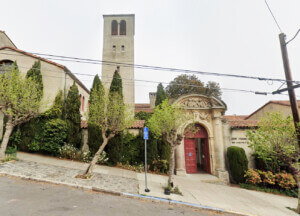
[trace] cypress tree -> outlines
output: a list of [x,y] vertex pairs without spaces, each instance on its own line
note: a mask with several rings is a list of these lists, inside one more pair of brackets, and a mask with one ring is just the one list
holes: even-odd
[[[99,148],[99,147],[102,142],[102,137],[100,128],[93,124],[89,123],[88,124],[88,143],[89,149],[92,153],[93,155]],[[96,101],[94,100],[92,92],[94,91],[103,88],[102,82],[101,81],[98,75],[97,74],[94,78],[93,83],[91,90],[90,99],[90,104],[94,103]],[[89,116],[91,116],[91,110],[89,113]]]
[[117,93],[122,96],[123,99],[122,86],[122,79],[117,69],[114,73],[114,74],[110,87],[109,93],[111,94],[116,92]]
[[69,91],[67,96],[66,103],[66,120],[68,128],[67,131],[67,137],[68,143],[74,146],[75,147],[80,148],[81,144],[81,121],[80,106],[81,104],[79,98],[79,93],[78,88],[74,82]]
[[162,84],[163,83],[159,83],[159,85],[157,87],[156,98],[155,102],[155,106],[157,106],[162,103],[162,101],[166,99],[167,98],[166,93]]
[[39,98],[41,99],[43,95],[43,83],[41,71],[41,63],[39,59],[38,61],[34,62],[34,63],[31,69],[27,71],[26,78],[30,78],[36,82],[38,86],[39,92]]
[[[123,99],[122,86],[122,79],[117,69],[114,73],[114,75],[110,86],[109,93],[109,99],[108,110],[111,103],[113,107],[113,103],[124,103]],[[109,161],[112,162],[114,164],[117,162],[121,162],[122,153],[121,152],[123,149],[122,134],[118,134],[115,138],[111,140],[111,143],[114,143],[106,146],[106,149],[108,154],[108,158],[111,158],[114,159]],[[120,97],[118,97],[120,101],[112,101],[111,102],[112,98],[114,98],[116,100],[116,97],[113,97],[113,95],[116,94],[120,95]],[[121,113],[116,113],[117,115]],[[117,148],[117,152],[116,150]]]

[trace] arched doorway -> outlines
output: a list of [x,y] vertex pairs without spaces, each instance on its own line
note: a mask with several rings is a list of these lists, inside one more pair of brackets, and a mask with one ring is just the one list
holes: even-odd
[[188,128],[185,132],[184,143],[185,161],[186,171],[188,173],[193,173],[202,172],[211,173],[210,162],[210,158],[208,136],[207,130],[202,126],[200,124],[196,124],[191,127],[190,125]]

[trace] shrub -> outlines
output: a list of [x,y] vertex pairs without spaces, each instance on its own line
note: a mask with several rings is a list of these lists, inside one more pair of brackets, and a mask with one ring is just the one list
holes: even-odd
[[232,178],[236,183],[240,183],[244,182],[244,175],[248,168],[248,162],[244,149],[239,147],[233,146],[227,148],[227,155]]
[[28,144],[28,150],[32,152],[38,152],[40,149],[40,142],[39,142],[35,139],[33,140],[32,141],[32,142]]
[[261,119],[258,124],[258,129],[252,130],[247,131],[247,136],[249,140],[249,145],[254,151],[255,160],[256,164],[256,168],[267,171],[270,171],[274,173],[284,170],[295,173],[295,169],[292,165],[298,161],[298,153],[296,149],[297,143],[297,139],[294,125],[293,121],[292,116],[284,117],[282,113],[267,113],[266,117]]
[[55,119],[47,121],[43,128],[43,142],[41,146],[41,150],[45,152],[53,155],[57,155],[59,152],[59,150],[66,140],[67,134],[66,132],[67,128],[65,121],[64,121],[60,119]]
[[170,163],[166,160],[158,159],[157,160],[155,159],[152,163],[153,167],[153,171],[156,172],[167,173],[168,169],[168,164]]
[[296,187],[296,182],[294,178],[291,173],[281,172],[283,173],[279,173],[275,175],[276,181],[276,182],[278,185],[280,187],[284,189],[291,189],[295,187]]
[[82,162],[89,163],[91,161],[92,157],[91,152],[89,151],[81,151],[80,150],[79,155],[77,159]]
[[66,144],[59,149],[59,154],[61,158],[74,159],[76,159],[78,149],[74,147],[75,146],[68,144]]
[[245,178],[245,182],[248,184],[257,185],[261,183],[262,181],[260,176],[258,172],[257,172],[251,168],[252,169],[247,170],[244,176]]
[[275,184],[275,175],[270,171],[263,171],[257,170],[261,178],[263,185],[268,186],[274,186]]
[[105,164],[109,159],[107,153],[104,151],[103,150],[97,162],[99,164]]

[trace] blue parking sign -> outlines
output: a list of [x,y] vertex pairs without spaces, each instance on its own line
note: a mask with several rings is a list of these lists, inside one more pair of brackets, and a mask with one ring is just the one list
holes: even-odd
[[148,138],[149,132],[147,127],[144,127],[144,134],[143,132],[144,136],[144,139],[147,140],[148,140]]

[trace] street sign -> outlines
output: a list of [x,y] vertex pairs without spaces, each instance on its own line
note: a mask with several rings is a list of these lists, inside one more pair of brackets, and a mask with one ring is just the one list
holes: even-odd
[[148,138],[149,132],[147,127],[144,127],[144,134],[143,132],[144,136],[144,139],[147,140],[148,140]]

